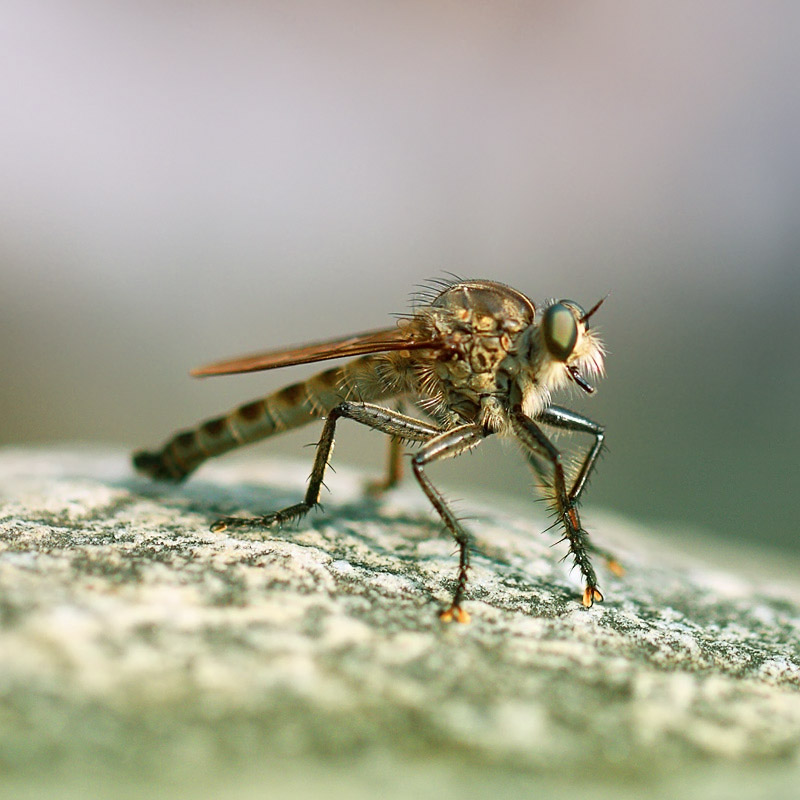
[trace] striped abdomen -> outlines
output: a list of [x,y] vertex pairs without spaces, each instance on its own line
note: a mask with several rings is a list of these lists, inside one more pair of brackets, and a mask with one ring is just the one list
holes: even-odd
[[236,448],[303,425],[322,417],[344,400],[353,399],[368,401],[380,399],[393,393],[380,381],[376,356],[368,355],[286,387],[278,392],[239,407],[230,413],[206,421],[194,428],[177,433],[157,452],[140,451],[134,454],[133,461],[137,470],[155,479],[174,481],[180,481],[207,459],[230,451]]

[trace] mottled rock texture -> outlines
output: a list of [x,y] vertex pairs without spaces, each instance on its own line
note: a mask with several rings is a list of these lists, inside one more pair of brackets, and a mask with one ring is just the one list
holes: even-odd
[[[183,775],[211,767],[238,777],[260,764],[328,765],[338,774],[375,774],[398,786],[409,780],[415,764],[442,765],[454,783],[536,779],[557,786],[564,775],[601,797],[605,783],[623,777],[638,786],[692,771],[722,770],[740,762],[795,777],[800,748],[800,605],[796,587],[727,574],[701,563],[682,564],[617,520],[586,507],[585,518],[598,539],[617,550],[628,571],[618,578],[597,564],[606,602],[585,610],[555,534],[540,534],[549,523],[533,505],[525,519],[500,510],[504,505],[458,505],[476,539],[467,607],[474,621],[470,625],[442,624],[436,616],[450,596],[456,572],[456,551],[413,484],[377,500],[365,499],[359,477],[341,471],[331,478],[326,508],[286,531],[210,533],[209,525],[220,514],[267,511],[297,500],[309,466],[241,459],[207,466],[183,486],[155,485],[132,475],[125,452],[64,448],[0,450],[0,769],[13,779],[73,765],[136,776]],[[744,784],[731,777],[728,796],[746,796]]]

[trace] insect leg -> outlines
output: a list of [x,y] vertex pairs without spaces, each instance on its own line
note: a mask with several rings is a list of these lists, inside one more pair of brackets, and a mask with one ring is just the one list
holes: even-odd
[[577,502],[587,483],[590,474],[593,470],[604,445],[604,428],[597,423],[575,412],[559,406],[551,405],[543,410],[535,419],[550,426],[571,431],[588,433],[594,435],[594,443],[587,454],[569,493],[569,497],[572,502]]
[[533,456],[532,463],[537,464],[541,456],[551,465],[553,472],[553,487],[555,495],[556,510],[562,522],[574,561],[580,570],[585,582],[583,604],[589,608],[595,601],[602,601],[603,597],[598,588],[596,575],[588,554],[589,545],[586,531],[582,528],[577,510],[567,492],[563,466],[560,452],[532,419],[524,414],[520,406],[515,406],[511,413],[511,419],[514,430],[521,443]]
[[336,422],[341,417],[349,418],[404,441],[427,441],[440,432],[438,428],[386,408],[365,403],[345,402],[332,409],[327,416],[317,448],[306,494],[302,502],[263,516],[251,518],[227,517],[219,519],[211,526],[211,530],[217,532],[233,527],[269,527],[286,523],[301,517],[318,504],[325,471],[333,447]]
[[469,557],[470,536],[449,508],[440,492],[436,489],[424,471],[424,466],[432,462],[456,456],[478,445],[490,432],[479,426],[471,424],[462,426],[443,432],[426,442],[412,460],[412,464],[415,475],[423,490],[437,511],[459,546],[459,566],[458,579],[451,606],[439,615],[443,621],[469,622],[469,615],[460,607],[466,587]]
[[[373,495],[378,495],[393,488],[403,479],[403,462],[404,444],[403,439],[393,435],[389,441],[386,471],[383,478],[370,482],[367,486],[367,491]],[[402,402],[397,402],[396,407],[397,412],[402,414],[404,409]]]
[[[569,498],[573,504],[577,503],[587,484],[590,475],[596,465],[604,446],[604,428],[597,423],[571,410],[555,405],[551,405],[543,410],[535,419],[551,426],[566,430],[592,434],[594,438],[594,443],[585,457],[580,470],[569,493]],[[624,569],[618,560],[609,552],[589,540],[586,547],[605,561],[608,568],[616,575],[624,575]]]
[[403,463],[402,458],[404,451],[403,444],[403,440],[394,436],[389,440],[386,470],[383,478],[369,482],[366,488],[370,495],[378,496],[395,487],[402,480],[403,474]]

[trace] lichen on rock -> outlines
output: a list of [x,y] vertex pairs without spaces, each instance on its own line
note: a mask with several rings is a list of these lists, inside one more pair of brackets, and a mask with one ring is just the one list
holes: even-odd
[[375,500],[363,495],[361,477],[340,470],[325,510],[286,530],[211,533],[208,526],[219,513],[260,512],[295,500],[308,467],[246,460],[206,467],[183,487],[164,487],[132,476],[122,451],[5,449],[0,455],[0,761],[20,771],[59,757],[121,758],[143,770],[154,769],[165,751],[199,748],[210,761],[258,752],[330,757],[368,752],[467,758],[472,765],[503,766],[550,775],[567,766],[574,777],[610,770],[643,777],[689,763],[800,757],[800,605],[793,589],[765,584],[698,563],[688,568],[651,553],[625,534],[625,523],[600,513],[597,535],[615,541],[628,571],[620,578],[599,567],[606,602],[585,610],[576,584],[544,530],[546,522],[478,505],[469,509],[476,540],[467,601],[471,625],[443,624],[436,615],[449,598],[457,569],[452,547],[412,485]]

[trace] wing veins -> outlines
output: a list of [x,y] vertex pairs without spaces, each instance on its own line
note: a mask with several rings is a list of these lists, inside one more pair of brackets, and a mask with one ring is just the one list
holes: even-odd
[[430,348],[441,346],[438,342],[428,339],[424,340],[414,339],[412,332],[406,329],[389,328],[293,347],[256,353],[210,363],[191,370],[191,376],[202,377],[253,372],[309,363],[381,352]]

